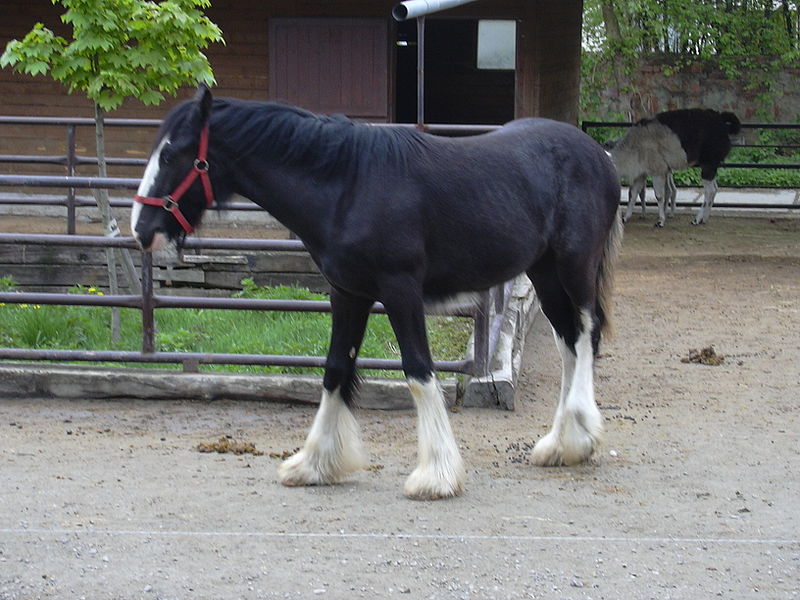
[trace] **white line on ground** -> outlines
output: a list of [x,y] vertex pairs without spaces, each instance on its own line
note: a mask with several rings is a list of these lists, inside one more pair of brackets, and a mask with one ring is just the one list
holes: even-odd
[[107,536],[178,537],[285,538],[315,538],[342,539],[349,538],[378,539],[505,541],[568,542],[643,543],[662,543],[739,545],[800,545],[800,538],[775,539],[769,538],[713,538],[691,537],[582,536],[512,535],[470,534],[424,534],[377,532],[360,533],[350,532],[261,532],[216,531],[161,530],[119,530],[115,529],[81,528],[70,529],[62,528],[0,528],[0,534],[13,535],[78,535]]

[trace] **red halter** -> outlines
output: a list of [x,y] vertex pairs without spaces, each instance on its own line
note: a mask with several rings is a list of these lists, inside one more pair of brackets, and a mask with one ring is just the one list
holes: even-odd
[[209,127],[207,123],[202,130],[200,136],[198,154],[192,169],[172,193],[162,198],[146,197],[135,195],[133,201],[154,206],[160,206],[172,214],[187,234],[192,234],[193,228],[179,209],[178,202],[182,196],[194,182],[196,178],[200,177],[207,203],[207,207],[211,207],[214,201],[212,187],[208,173],[209,165],[207,158]]

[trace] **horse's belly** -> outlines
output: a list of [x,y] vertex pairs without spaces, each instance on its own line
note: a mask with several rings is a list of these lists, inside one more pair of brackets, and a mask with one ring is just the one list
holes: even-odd
[[458,293],[484,290],[509,280],[528,269],[535,261],[534,254],[522,253],[513,255],[505,254],[462,256],[455,260],[442,263],[435,262],[430,264],[426,274],[424,286],[426,294],[437,295],[448,295]]

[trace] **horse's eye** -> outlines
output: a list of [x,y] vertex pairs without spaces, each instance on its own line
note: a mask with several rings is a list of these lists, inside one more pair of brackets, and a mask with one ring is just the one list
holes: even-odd
[[169,146],[165,146],[162,150],[159,157],[159,161],[162,166],[168,166],[173,160],[173,156],[174,154]]

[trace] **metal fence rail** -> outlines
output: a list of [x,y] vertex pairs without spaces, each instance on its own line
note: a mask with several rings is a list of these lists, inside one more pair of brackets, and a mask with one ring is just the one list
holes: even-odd
[[[94,119],[82,118],[0,116],[0,125],[46,126],[66,129],[66,153],[62,155],[28,155],[0,154],[0,163],[40,165],[45,164],[64,166],[67,173],[66,177],[52,176],[0,175],[0,187],[39,187],[68,189],[65,197],[38,198],[34,197],[11,197],[0,200],[0,204],[42,206],[63,206],[67,209],[66,231],[70,234],[76,233],[76,208],[95,206],[94,199],[79,198],[76,194],[76,188],[91,189],[137,189],[139,179],[113,178],[75,177],[77,167],[83,165],[96,165],[98,161],[95,156],[81,156],[77,154],[76,133],[79,127],[95,127]],[[490,131],[499,127],[491,125],[456,125],[430,124],[424,126],[424,130],[433,134],[453,137],[473,135]],[[128,119],[109,118],[104,120],[106,128],[145,128],[154,129],[160,126],[162,120],[152,119]],[[145,167],[147,159],[124,157],[106,157],[109,166],[126,167]],[[241,202],[232,202],[226,205],[226,210],[239,211],[261,211],[260,207],[249,201]],[[111,198],[110,203],[112,207],[131,208],[131,199]],[[374,123],[377,127],[394,126],[417,128],[414,124]]]
[[[324,367],[325,357],[248,354],[160,352],[155,351],[155,309],[206,308],[210,309],[330,312],[330,303],[326,301],[280,300],[160,296],[153,293],[152,254],[142,251],[142,295],[121,295],[87,296],[71,294],[0,292],[0,302],[10,304],[67,305],[134,308],[142,312],[142,351],[62,350],[0,348],[0,359],[13,360],[74,362],[173,363],[182,364],[185,371],[196,371],[199,364],[313,367]],[[59,246],[87,246],[139,249],[132,237],[121,237],[0,233],[0,244],[41,244]],[[302,242],[295,240],[258,240],[200,238],[186,240],[186,248],[288,251],[304,250]],[[476,354],[492,352],[500,330],[492,325],[498,318],[491,319],[484,310],[467,304],[449,309],[448,314],[474,318],[476,322],[476,337],[486,336],[475,343]],[[489,363],[485,353],[481,358],[452,361],[435,361],[434,366],[439,371],[482,374]],[[363,369],[400,370],[401,360],[389,359],[360,358],[356,364]],[[385,313],[383,306],[377,302],[372,309],[372,313]],[[501,304],[508,300],[495,300]]]
[[[0,359],[47,361],[72,361],[183,364],[184,370],[196,370],[199,364],[225,364],[271,366],[324,367],[325,359],[321,357],[233,354],[155,352],[155,310],[170,308],[198,308],[330,312],[330,302],[261,300],[249,299],[158,296],[153,291],[152,254],[142,253],[142,295],[81,296],[68,294],[0,293],[0,302],[23,304],[48,304],[117,307],[136,309],[142,312],[143,336],[141,352],[41,350],[0,348]],[[66,197],[8,197],[0,200],[0,204],[44,206],[65,206],[67,210],[67,235],[0,233],[0,244],[41,244],[45,245],[114,247],[139,250],[132,237],[75,236],[76,208],[94,206],[95,200],[76,196],[76,189],[136,190],[139,178],[75,176],[78,165],[97,164],[96,157],[78,156],[76,149],[76,130],[80,127],[95,127],[95,120],[88,118],[63,118],[0,116],[0,125],[52,126],[66,128],[66,153],[62,155],[0,155],[0,163],[21,164],[52,164],[66,167],[66,176],[40,175],[0,175],[0,187],[67,189]],[[511,284],[483,293],[477,305],[452,307],[447,314],[474,318],[475,324],[473,359],[433,362],[436,370],[481,375],[488,374],[490,360],[499,339],[503,316],[511,295]],[[304,251],[302,242],[295,240],[271,240],[195,238],[186,240],[184,247],[223,250]],[[498,128],[490,125],[432,125],[423,126],[430,133],[448,136],[465,136],[483,133]],[[157,128],[162,121],[149,119],[109,119],[104,120],[107,128]],[[402,368],[400,360],[362,358],[357,361],[359,368],[395,370]],[[147,160],[135,158],[108,158],[107,162],[113,166],[143,167]],[[225,209],[238,211],[263,210],[252,202],[230,202]],[[111,206],[130,209],[132,202],[127,198],[110,198]],[[376,304],[372,310],[376,313],[385,312],[381,304]],[[414,128],[413,123],[399,126]]]
[[[776,169],[787,169],[800,170],[800,164],[788,163],[732,163],[726,162],[721,165],[721,168],[731,168]],[[588,133],[590,129],[603,128],[624,128],[633,126],[633,122],[589,121],[582,121],[581,127],[584,132]],[[752,123],[741,123],[742,129],[800,130],[800,124]],[[737,144],[733,147],[758,148],[771,148],[776,149],[780,148],[793,149],[800,148],[800,146],[791,144]]]

